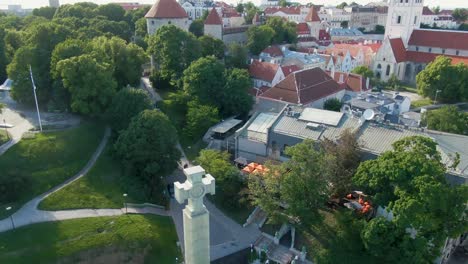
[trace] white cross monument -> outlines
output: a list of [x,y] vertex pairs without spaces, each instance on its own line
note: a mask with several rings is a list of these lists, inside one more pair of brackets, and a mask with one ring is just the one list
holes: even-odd
[[205,174],[205,170],[201,166],[197,166],[184,169],[184,173],[188,179],[184,183],[174,182],[175,190],[175,198],[182,205],[188,198],[188,203],[183,212],[184,241],[185,259],[186,264],[210,264],[210,256],[209,214],[203,203],[204,196],[208,193],[215,194],[215,179],[209,174]]

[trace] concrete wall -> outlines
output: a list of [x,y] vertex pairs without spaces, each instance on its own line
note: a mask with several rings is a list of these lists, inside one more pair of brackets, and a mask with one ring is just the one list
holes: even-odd
[[241,45],[245,45],[247,42],[247,33],[245,32],[240,32],[238,33],[228,34],[224,34],[223,37],[223,43],[224,41],[225,45],[229,45],[233,43],[236,43]]
[[151,35],[155,34],[158,29],[165,25],[174,25],[184,30],[188,31],[188,29],[190,25],[190,21],[186,18],[165,19],[160,19],[148,18],[147,21],[148,34]]
[[222,31],[223,30],[222,25],[206,25],[205,23],[204,28],[204,33],[205,35],[209,35],[217,39],[223,40]]

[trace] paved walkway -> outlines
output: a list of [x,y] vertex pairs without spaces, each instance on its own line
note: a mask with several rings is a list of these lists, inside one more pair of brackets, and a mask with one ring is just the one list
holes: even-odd
[[[90,209],[55,211],[44,211],[37,209],[37,207],[41,201],[51,194],[61,189],[77,180],[87,174],[90,169],[95,163],[106,145],[110,134],[110,129],[106,128],[104,136],[99,146],[85,167],[73,177],[43,194],[38,196],[27,203],[11,216],[16,227],[24,226],[30,224],[50,221],[67,220],[67,219],[92,217],[118,215],[125,213],[120,209],[104,209],[96,210]],[[0,221],[0,232],[6,231],[13,228],[10,217]]]

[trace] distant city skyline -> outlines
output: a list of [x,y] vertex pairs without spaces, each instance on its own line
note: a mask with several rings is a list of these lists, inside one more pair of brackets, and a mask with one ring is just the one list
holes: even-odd
[[[43,6],[48,6],[48,0],[2,0],[0,4],[0,9],[6,9],[8,5],[19,4],[24,8],[35,8]],[[461,7],[468,8],[468,0],[425,0],[424,3],[431,7],[435,6],[439,6],[442,8],[448,8],[452,9],[454,8]],[[156,0],[92,0],[88,0],[89,2],[93,2],[99,4],[104,4],[112,2],[138,2],[144,4],[152,4],[156,2]],[[307,3],[312,2],[315,4],[336,5],[344,1],[342,0],[293,0],[302,3]],[[73,3],[88,1],[85,0],[60,0],[61,4]],[[360,4],[366,4],[372,2],[378,2],[378,0],[374,1],[368,0],[353,0]],[[224,0],[225,3],[236,4],[241,0]],[[262,0],[253,0],[253,2],[258,5]],[[352,0],[349,0],[348,3],[353,2]],[[243,2],[249,2],[244,0]]]

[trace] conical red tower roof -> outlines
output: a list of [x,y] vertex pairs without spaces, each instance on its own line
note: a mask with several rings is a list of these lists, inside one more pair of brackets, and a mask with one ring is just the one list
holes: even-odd
[[186,12],[185,11],[176,0],[158,0],[152,7],[145,16],[145,18],[187,18],[188,16]]
[[222,25],[222,21],[220,17],[215,8],[212,8],[212,9],[206,19],[204,23],[204,24],[209,25]]

